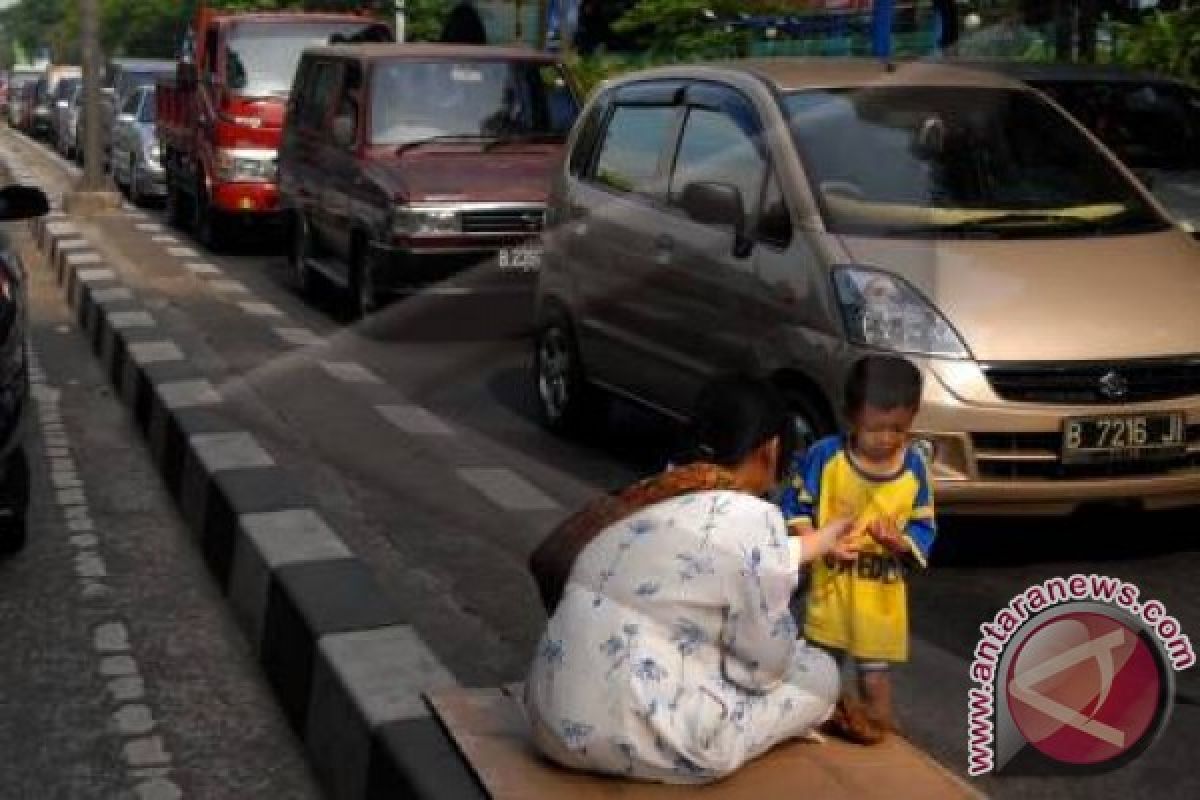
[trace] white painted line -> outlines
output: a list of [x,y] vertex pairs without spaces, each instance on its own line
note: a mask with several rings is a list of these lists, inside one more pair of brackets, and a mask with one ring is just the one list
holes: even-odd
[[212,280],[209,284],[211,288],[216,291],[230,293],[244,293],[248,291],[244,284],[235,280]]
[[179,239],[173,236],[166,234],[161,234],[159,235],[155,235],[151,237],[152,242],[163,244],[179,244]]
[[247,536],[255,543],[268,568],[272,569],[288,564],[350,557],[351,553],[345,544],[333,531],[319,514],[309,509],[292,509],[282,511],[247,514],[240,516],[240,523]]
[[406,433],[417,435],[449,435],[454,432],[440,419],[430,411],[418,405],[382,405],[375,408],[386,420]]
[[273,458],[262,448],[251,434],[244,432],[231,432],[229,433],[195,434],[190,439],[191,444],[203,464],[210,472],[237,469],[270,467],[275,465]]
[[219,404],[223,399],[209,381],[201,379],[170,382],[158,384],[157,389],[166,407],[172,409],[195,407]]
[[91,243],[85,239],[80,238],[78,239],[68,239],[57,242],[56,246],[61,252],[80,250],[87,250],[91,248]]
[[101,303],[105,303],[132,300],[134,296],[131,290],[125,287],[113,287],[115,288],[100,289],[92,292],[92,298],[94,302]]
[[100,652],[115,653],[126,652],[130,650],[128,631],[122,623],[118,622],[100,624],[94,631],[94,648]]
[[369,384],[380,384],[384,382],[378,376],[362,365],[352,362],[321,362],[322,368],[335,379],[348,383]]
[[126,736],[143,736],[152,732],[157,727],[150,708],[142,704],[130,704],[122,707],[112,714],[114,726],[119,734]]
[[297,346],[314,346],[322,343],[323,339],[311,330],[304,328],[292,328],[274,328],[273,330],[285,343]]
[[73,546],[83,549],[94,548],[99,547],[99,537],[94,534],[88,533],[81,534],[70,536],[70,541]]
[[157,324],[154,319],[148,312],[142,311],[129,311],[127,312],[113,312],[108,315],[109,324],[114,328],[122,330],[132,328],[138,328],[153,327]]
[[62,221],[54,221],[46,223],[45,228],[47,234],[57,237],[74,236],[79,236],[80,232],[73,223]]
[[105,268],[97,269],[81,269],[76,272],[77,279],[85,283],[107,281],[112,281],[116,279],[116,275],[113,270]]
[[165,748],[161,737],[155,736],[146,738],[132,740],[125,745],[124,752],[125,759],[131,766],[138,767],[161,765],[170,763],[171,757]]
[[107,568],[103,559],[94,551],[82,551],[75,556],[75,570],[78,575],[83,578],[103,578],[108,576]]
[[282,311],[277,307],[269,303],[254,301],[244,301],[238,303],[239,307],[246,313],[254,316],[273,317],[280,317],[284,316]]
[[469,467],[456,470],[461,479],[476,489],[501,508],[514,511],[531,511],[554,510],[559,508],[559,504],[532,484],[510,469],[502,467]]
[[[163,225],[156,223],[139,223],[134,226],[136,230],[144,232],[156,233],[164,230]],[[133,216],[144,216],[139,212],[134,211],[129,215]]]
[[65,255],[65,260],[68,265],[75,266],[103,263],[102,257],[97,252],[70,252]]
[[174,342],[164,340],[162,341],[140,342],[134,343],[129,346],[129,351],[134,362],[140,365],[173,361],[184,361],[184,354]]
[[200,262],[198,263],[188,263],[184,265],[186,269],[198,275],[221,275],[221,271],[215,264]]
[[[318,646],[326,661],[349,692],[355,706],[363,711],[371,728],[386,722],[427,717],[430,713],[423,697],[424,692],[456,688],[459,684],[410,626],[390,626],[383,628],[325,635],[319,641]],[[310,718],[314,722],[325,717],[314,713]],[[314,692],[315,697],[330,693]],[[309,736],[321,733],[313,729]]]
[[109,681],[107,687],[114,699],[119,702],[134,701],[143,698],[145,689],[143,679],[135,674],[123,674]]
[[66,506],[83,506],[87,503],[82,489],[76,488],[72,488],[56,492],[56,501],[59,505]]
[[99,665],[99,671],[104,677],[134,676],[138,674],[137,665],[133,658],[127,655],[117,655],[115,656],[109,656],[101,659]]
[[197,258],[199,254],[193,249],[185,247],[167,247],[167,253],[172,256],[179,258]]

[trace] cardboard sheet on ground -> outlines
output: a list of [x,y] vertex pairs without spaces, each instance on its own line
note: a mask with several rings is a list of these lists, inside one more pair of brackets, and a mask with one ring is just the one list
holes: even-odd
[[493,800],[533,800],[537,798],[569,798],[573,800],[665,800],[698,796],[710,800],[793,800],[797,797],[830,798],[887,798],[893,800],[936,798],[974,798],[978,795],[904,740],[893,736],[882,745],[868,748],[829,739],[823,744],[798,741],[781,746],[747,766],[728,780],[701,788],[626,782],[565,771],[541,759],[530,745],[524,716],[513,694],[500,689],[459,689],[431,694],[427,700]]

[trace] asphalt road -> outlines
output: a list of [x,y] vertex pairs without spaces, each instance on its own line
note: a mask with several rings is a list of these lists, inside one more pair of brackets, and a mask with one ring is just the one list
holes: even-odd
[[[557,520],[591,496],[662,467],[675,441],[668,425],[647,413],[621,405],[587,441],[563,441],[538,426],[529,374],[530,343],[512,328],[527,308],[520,299],[436,294],[403,299],[355,328],[340,323],[330,293],[307,299],[294,291],[277,241],[257,230],[231,256],[206,253],[185,234],[167,228],[160,211],[97,220],[90,231],[128,282],[149,297],[168,327],[199,345],[198,361],[219,380],[219,389],[260,439],[313,495],[349,545],[372,565],[441,660],[465,685],[494,685],[520,679],[544,618],[523,565],[530,551]],[[969,661],[983,624],[1018,591],[1051,577],[1097,572],[1140,585],[1144,598],[1157,598],[1200,642],[1200,537],[1197,511],[1147,515],[1101,511],[1063,520],[945,520],[931,569],[912,583],[913,661],[898,673],[898,704],[907,734],[960,776],[966,769],[966,701]],[[1188,765],[1200,742],[1200,670],[1180,674],[1170,729],[1149,753],[1118,772],[1089,778],[999,777],[972,782],[983,792],[1003,797],[1200,797],[1200,777]],[[67,181],[61,165],[5,131],[0,142],[22,156],[48,188],[59,192]]]
[[[80,800],[84,798],[298,798],[319,798],[306,763],[232,617],[170,501],[124,410],[72,324],[57,287],[44,271],[32,269],[30,345],[36,356],[34,406],[28,441],[33,477],[30,541],[24,553],[0,562],[0,754],[0,797],[9,800]],[[37,253],[25,246],[26,264],[36,265]]]

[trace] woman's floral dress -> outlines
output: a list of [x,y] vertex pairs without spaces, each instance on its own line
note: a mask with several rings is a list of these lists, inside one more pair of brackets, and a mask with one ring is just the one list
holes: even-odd
[[776,506],[732,490],[694,493],[646,508],[602,532],[578,557],[562,600],[539,644],[526,687],[526,704],[537,747],[550,759],[569,767],[662,782],[700,783],[722,778],[785,739],[801,736],[830,717],[839,689],[837,668],[828,655],[797,640],[797,627],[787,605],[798,581],[798,554]]

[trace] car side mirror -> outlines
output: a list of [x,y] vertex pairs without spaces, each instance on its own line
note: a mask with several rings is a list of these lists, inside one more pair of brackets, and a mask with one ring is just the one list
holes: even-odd
[[11,221],[28,219],[45,215],[50,210],[47,198],[43,191],[37,188],[21,186],[11,186],[0,190],[0,221]]
[[687,215],[696,222],[707,225],[732,228],[734,236],[733,252],[736,257],[744,257],[748,255],[751,243],[746,234],[744,203],[739,189],[731,184],[715,182],[693,182],[685,186],[680,198],[680,206]]
[[355,144],[356,134],[356,121],[354,117],[349,115],[334,117],[332,128],[333,141],[338,147],[345,148],[350,148]]

